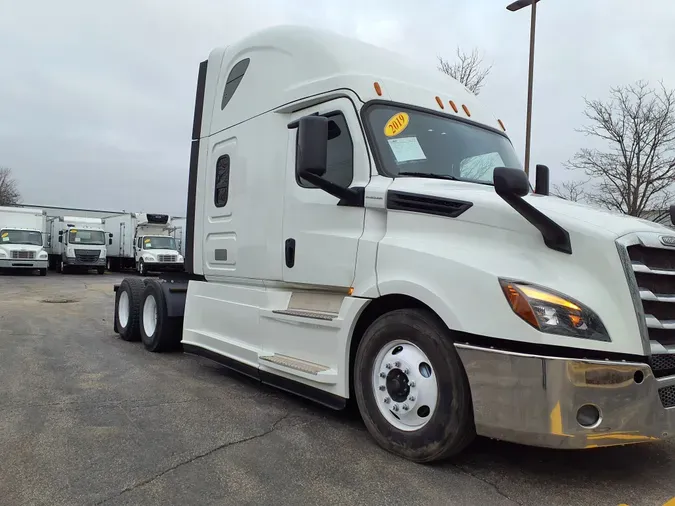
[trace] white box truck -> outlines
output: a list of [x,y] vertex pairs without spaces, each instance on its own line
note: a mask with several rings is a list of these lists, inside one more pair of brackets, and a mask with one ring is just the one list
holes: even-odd
[[385,449],[416,462],[429,462],[459,453],[476,434],[529,445],[579,449],[659,440],[675,435],[675,232],[663,226],[548,196],[548,168],[538,165],[534,192],[501,122],[458,82],[388,51],[337,35],[300,27],[274,27],[252,35],[237,44],[213,50],[199,71],[189,173],[185,273],[152,279],[128,278],[115,288],[115,330],[125,340],[140,340],[152,352],[182,344],[182,350],[212,359],[267,383],[338,409],[355,399],[370,435]]
[[174,229],[168,215],[164,214],[132,213],[126,213],[105,218],[106,231],[112,234],[112,241],[107,247],[108,269],[112,271],[118,271],[125,268],[135,268],[143,276],[149,271],[160,272],[179,272],[183,270],[184,258],[177,250],[176,241],[173,235]]
[[106,244],[112,240],[105,232],[102,218],[93,218],[70,216],[58,216],[47,218],[49,267],[61,273],[94,269],[100,274],[104,274],[106,265]]
[[48,255],[44,248],[43,232],[45,227],[45,213],[39,209],[3,206],[0,210],[0,269],[26,269],[37,270],[42,277],[47,274]]

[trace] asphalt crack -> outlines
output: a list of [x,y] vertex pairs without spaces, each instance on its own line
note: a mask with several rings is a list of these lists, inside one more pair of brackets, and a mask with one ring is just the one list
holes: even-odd
[[250,441],[262,438],[274,432],[280,423],[290,416],[290,412],[286,412],[271,425],[269,429],[257,434],[233,441],[222,444],[203,453],[189,458],[170,467],[153,476],[136,483],[124,489],[118,493],[99,502],[95,503],[95,506],[99,506],[108,502],[136,489],[147,485],[160,478],[166,474],[186,465],[207,457],[220,450]]
[[520,506],[524,506],[525,505],[518,500],[508,496],[507,494],[500,489],[498,485],[469,471],[464,469],[457,465],[452,465],[461,472],[490,486],[494,490],[501,496],[514,503]]

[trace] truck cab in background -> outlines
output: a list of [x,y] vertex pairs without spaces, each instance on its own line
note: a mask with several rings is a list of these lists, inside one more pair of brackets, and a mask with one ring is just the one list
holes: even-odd
[[548,170],[540,165],[534,193],[502,124],[460,83],[395,53],[335,34],[303,27],[273,27],[211,52],[199,69],[189,172],[185,275],[152,279],[126,278],[116,287],[114,328],[124,340],[139,340],[154,353],[180,345],[184,351],[213,359],[251,377],[337,409],[354,400],[371,435],[384,449],[417,462],[438,460],[461,452],[476,434],[529,445],[578,449],[665,439],[675,434],[675,235],[668,227],[548,196]]
[[169,216],[165,214],[135,213],[124,213],[117,215],[106,217],[105,222],[106,231],[112,235],[112,240],[108,247],[107,255],[108,261],[108,269],[112,271],[118,271],[123,269],[134,268],[143,275],[150,271],[161,272],[179,272],[183,270],[184,259],[177,249],[176,242],[173,236],[175,229]]
[[43,246],[44,242],[43,235],[45,224],[45,215],[42,210],[29,208],[2,206],[0,210],[0,269],[24,269],[37,270],[42,277],[47,274],[48,255]]
[[178,272],[183,270],[183,257],[178,251],[175,238],[168,235],[156,235],[140,230],[136,240],[134,251],[136,267],[140,275],[145,275],[149,271],[172,272]]
[[105,232],[103,220],[99,218],[92,218],[68,216],[58,216],[47,219],[48,238],[49,268],[61,273],[94,269],[100,274],[105,273],[107,244],[112,241],[112,237]]

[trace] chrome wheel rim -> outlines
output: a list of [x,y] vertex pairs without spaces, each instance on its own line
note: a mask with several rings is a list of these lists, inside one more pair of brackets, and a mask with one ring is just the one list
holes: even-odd
[[144,302],[143,309],[143,327],[145,334],[149,337],[153,336],[157,326],[157,305],[155,297],[152,295],[148,295]]
[[129,297],[127,291],[122,291],[118,303],[118,318],[119,322],[122,327],[126,328],[129,320],[130,306],[130,302]]
[[386,344],[378,353],[373,364],[372,382],[373,394],[380,412],[391,425],[402,431],[414,431],[423,428],[433,416],[438,403],[439,391],[435,372],[428,357],[417,345],[405,340],[397,340]]

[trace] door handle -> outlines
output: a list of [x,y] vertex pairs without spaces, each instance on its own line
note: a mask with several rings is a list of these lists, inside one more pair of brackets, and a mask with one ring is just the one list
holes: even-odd
[[287,267],[291,269],[294,265],[295,257],[295,239],[290,238],[285,241],[285,262]]

